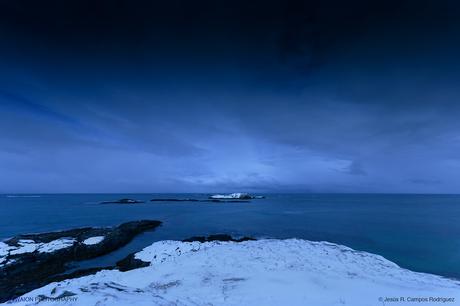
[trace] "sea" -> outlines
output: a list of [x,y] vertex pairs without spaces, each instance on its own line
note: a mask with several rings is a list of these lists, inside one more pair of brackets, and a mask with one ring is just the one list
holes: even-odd
[[[133,252],[138,251],[156,241],[165,240],[181,240],[189,237],[223,233],[236,237],[249,236],[256,238],[295,238],[316,241],[327,241],[348,246],[354,249],[378,254],[410,270],[440,275],[460,280],[460,195],[373,194],[263,194],[265,198],[238,203],[190,202],[149,202],[152,198],[187,198],[206,199],[210,194],[55,194],[21,195],[0,195],[0,241],[18,234],[46,232],[89,226],[114,226],[125,222],[146,219],[163,221],[162,227],[139,235],[123,248],[104,256],[76,264],[77,268],[109,266]],[[128,198],[147,201],[144,203],[128,205],[99,203],[99,202]]]

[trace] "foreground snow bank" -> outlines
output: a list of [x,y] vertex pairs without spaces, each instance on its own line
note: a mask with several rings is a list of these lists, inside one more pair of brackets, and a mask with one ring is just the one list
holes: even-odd
[[[460,283],[455,281],[432,275],[412,272],[401,268],[380,256],[356,251],[346,247],[328,243],[291,239],[287,240],[265,240],[236,242],[193,242],[163,241],[155,243],[136,254],[135,258],[151,263],[149,267],[123,272],[109,270],[85,277],[48,285],[29,293],[15,301],[15,305],[32,305],[37,297],[42,300],[38,305],[56,305],[49,298],[66,299],[66,305],[315,305],[349,305],[356,306],[417,304],[422,305],[457,305],[460,301]],[[409,299],[428,299],[422,301]],[[400,299],[397,304],[394,299]],[[394,300],[385,302],[389,298]]]

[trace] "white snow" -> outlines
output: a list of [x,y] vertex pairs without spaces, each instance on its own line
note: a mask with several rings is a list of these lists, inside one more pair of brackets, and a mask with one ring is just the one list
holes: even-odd
[[7,244],[3,242],[0,242],[0,258],[8,255],[9,251],[14,247],[12,247]]
[[3,243],[5,242],[0,242],[0,267],[6,262],[7,258],[8,255],[10,251],[13,247],[9,246],[10,245]]
[[37,243],[33,240],[27,239],[22,239],[18,241],[18,246],[11,246],[3,242],[0,242],[0,265],[4,262],[9,255],[15,255],[27,253],[31,253],[37,251],[41,253],[50,252],[54,252],[54,251],[72,246],[76,240],[73,238],[61,238],[52,241],[48,243]]
[[[23,298],[40,296],[57,297],[66,291],[74,293],[77,299],[67,300],[66,305],[229,305],[310,305],[315,306],[330,305],[371,306],[416,304],[421,305],[457,305],[460,301],[460,282],[428,274],[418,273],[403,269],[380,256],[356,251],[344,246],[323,242],[313,242],[302,240],[290,239],[288,240],[262,240],[237,243],[231,242],[195,242],[161,241],[155,243],[136,254],[136,258],[152,263],[150,266],[125,272],[106,270],[93,275],[51,284],[26,294]],[[379,299],[403,297],[429,299],[423,302],[386,302]],[[429,301],[430,297],[435,298],[453,298],[454,301],[439,302]],[[31,305],[35,303],[23,299],[14,305]],[[39,305],[55,305],[53,301],[41,301]]]
[[88,238],[83,241],[83,244],[88,245],[94,245],[99,243],[103,241],[105,237],[103,236],[96,236]]
[[19,240],[18,243],[20,246],[21,247],[17,247],[10,251],[9,255],[14,255],[33,252],[37,250],[40,244],[36,243],[32,240],[25,239],[23,240]]
[[75,243],[76,239],[72,238],[62,238],[46,243],[40,244],[38,248],[38,251],[42,253],[47,252],[47,253],[66,248],[71,246]]

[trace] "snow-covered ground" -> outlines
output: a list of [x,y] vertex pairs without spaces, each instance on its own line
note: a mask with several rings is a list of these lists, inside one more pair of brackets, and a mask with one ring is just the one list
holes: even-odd
[[0,242],[0,267],[1,267],[3,263],[7,260],[8,253],[14,248],[10,246],[9,245],[4,243],[5,242]]
[[83,241],[83,244],[88,245],[94,245],[99,243],[103,241],[105,237],[103,236],[96,236],[88,238]]
[[[37,251],[41,253],[49,253],[54,252],[58,250],[70,247],[78,241],[74,238],[67,237],[69,238],[63,238],[57,239],[47,243],[38,243],[33,240],[29,239],[22,239],[18,241],[18,246],[11,246],[3,242],[0,242],[0,268],[3,264],[7,264],[13,260],[7,261],[7,257],[10,255],[15,255],[27,253],[31,253]],[[94,245],[99,243],[103,241],[105,237],[103,236],[96,236],[88,238],[81,242],[86,245]]]
[[[347,247],[329,243],[290,239],[286,240],[263,240],[240,242],[193,242],[163,241],[157,242],[137,253],[135,257],[147,262],[152,262],[150,266],[125,272],[106,270],[90,276],[51,284],[31,292],[16,301],[14,305],[35,305],[35,298],[62,297],[67,300],[65,305],[258,305],[310,305],[314,306],[331,305],[371,306],[376,305],[460,305],[460,282],[428,274],[416,273],[402,268],[378,255],[355,251]],[[43,300],[37,305],[55,305],[56,301]],[[444,302],[431,299],[444,298]]]
[[33,240],[27,239],[22,239],[18,241],[19,246],[11,246],[3,242],[0,242],[0,268],[4,264],[8,264],[7,259],[7,255],[15,255],[27,253],[31,253],[37,251],[41,253],[49,253],[65,248],[72,246],[76,241],[74,238],[60,238],[47,243],[38,243]]

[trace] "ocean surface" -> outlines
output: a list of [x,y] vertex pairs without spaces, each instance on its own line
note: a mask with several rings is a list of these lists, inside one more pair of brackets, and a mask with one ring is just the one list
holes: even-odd
[[[266,194],[266,199],[253,200],[249,203],[151,202],[147,200],[154,198],[207,198],[209,194],[45,194],[37,196],[0,195],[0,240],[23,233],[54,231],[86,226],[110,226],[129,221],[148,219],[163,221],[163,225],[155,230],[139,235],[128,245],[106,256],[80,263],[79,267],[93,267],[110,265],[132,252],[139,250],[155,241],[168,239],[181,240],[192,236],[225,233],[235,236],[250,236],[258,238],[299,238],[318,241],[328,241],[381,255],[405,268],[421,272],[426,272],[460,279],[460,195],[399,195],[365,194]],[[141,204],[128,205],[112,204],[98,204],[102,201],[120,199],[129,198],[147,201]]]

